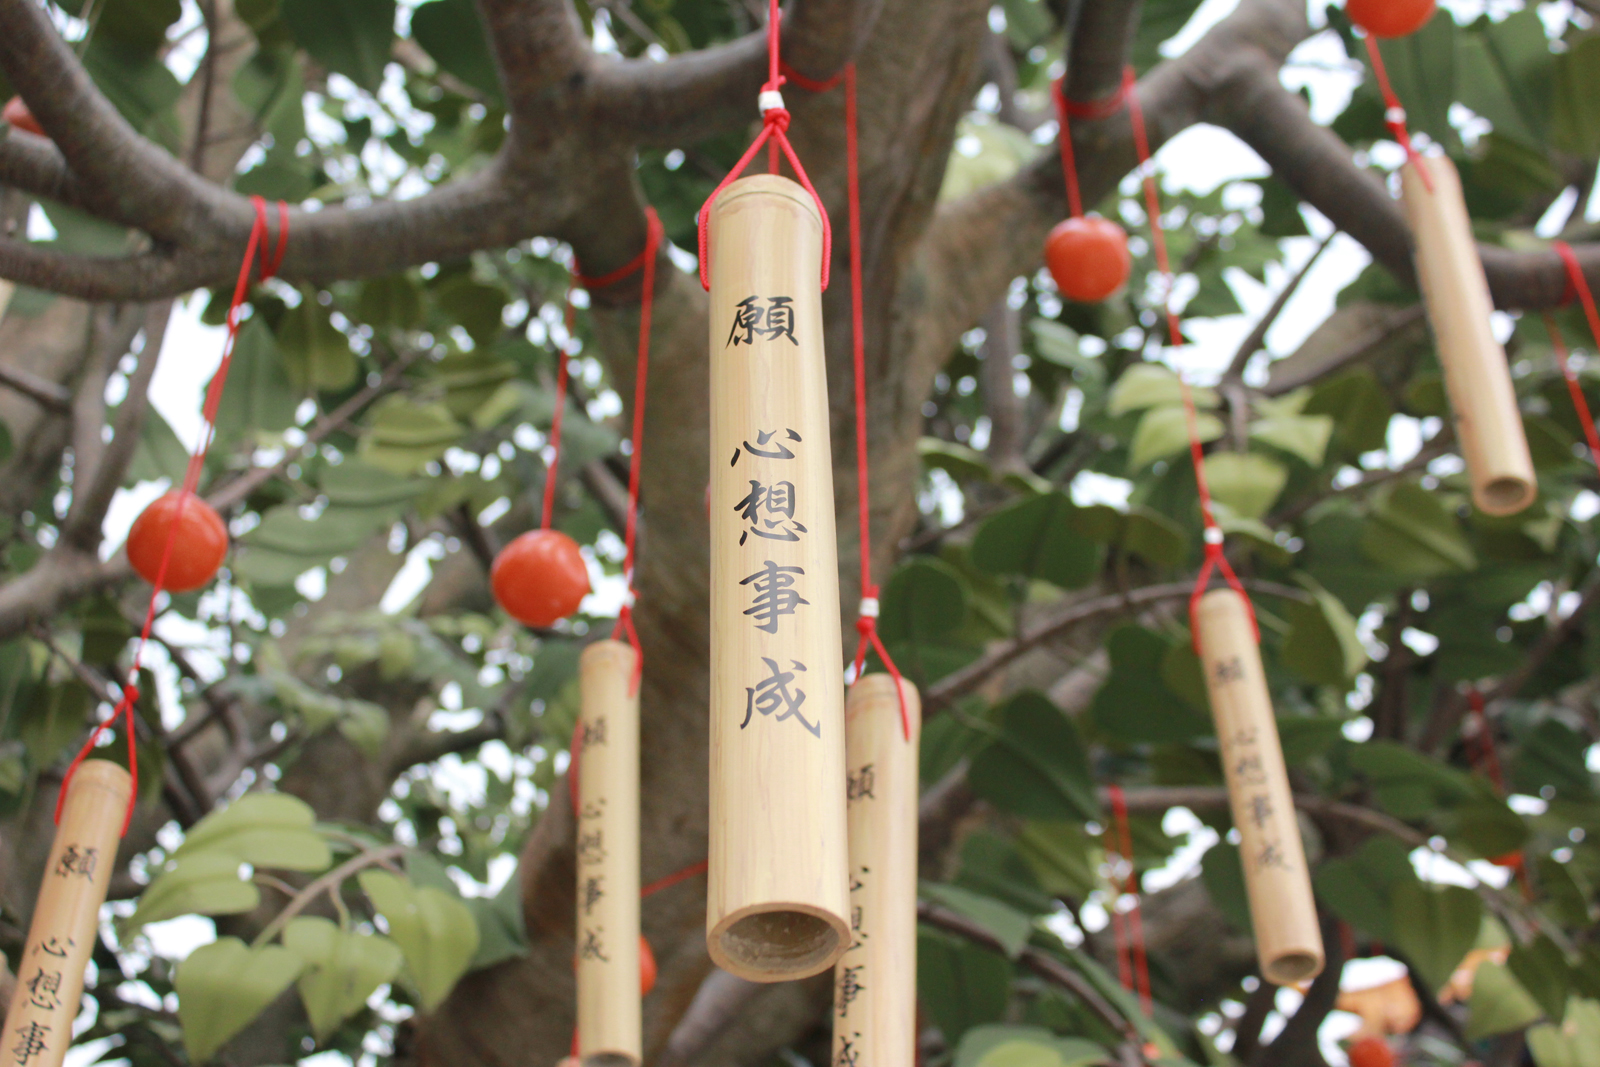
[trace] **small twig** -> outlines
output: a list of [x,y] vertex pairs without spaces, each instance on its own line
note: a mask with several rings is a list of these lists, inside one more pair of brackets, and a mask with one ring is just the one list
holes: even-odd
[[[319,418],[306,432],[305,446],[316,445],[335,432],[341,430],[370,403],[393,389],[405,371],[428,354],[425,350],[414,349],[400,356],[385,369],[378,381],[362,389],[332,411]],[[254,467],[207,496],[207,503],[219,511],[225,511],[246,499],[262,485],[282,475],[301,457],[292,451],[271,467]]]
[[386,864],[406,853],[408,846],[395,844],[362,853],[343,863],[313,881],[297,892],[285,907],[252,941],[252,949],[265,945],[322,893],[334,891],[344,880],[366,868]]
[[22,369],[0,364],[0,385],[28,397],[50,412],[65,415],[71,412],[72,392],[58,383],[49,381]]
[[1356,342],[1334,357],[1320,362],[1314,367],[1301,369],[1294,373],[1270,380],[1260,392],[1270,397],[1284,394],[1324,377],[1343,366],[1361,359],[1377,347],[1423,319],[1425,312],[1420,304],[1405,309],[1365,334]]
[[1310,272],[1340,232],[1337,228],[1321,241],[1313,254],[1288,282],[1262,317],[1240,345],[1222,378],[1223,382],[1242,381],[1244,372],[1250,360],[1263,346],[1267,334],[1281,316],[1286,307]]

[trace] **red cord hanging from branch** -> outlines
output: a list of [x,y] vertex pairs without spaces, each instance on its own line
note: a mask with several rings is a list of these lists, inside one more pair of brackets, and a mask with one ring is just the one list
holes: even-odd
[[647,285],[641,300],[642,327],[641,344],[647,343],[649,306],[653,298],[653,267],[662,231],[653,209],[647,207],[647,238],[645,250],[622,267],[602,276],[585,276],[575,259],[564,308],[566,338],[557,348],[557,378],[550,441],[552,457],[546,473],[539,527],[516,537],[499,552],[490,570],[490,584],[495,600],[514,619],[533,628],[546,628],[576,612],[591,589],[587,567],[576,541],[551,526],[557,486],[564,414],[569,382],[570,347],[576,335],[576,317],[572,294],[577,287],[592,292],[611,286],[644,269]]
[[1046,239],[1045,262],[1061,293],[1071,300],[1086,303],[1100,302],[1117,292],[1127,283],[1132,267],[1126,232],[1114,222],[1094,215],[1085,217],[1071,134],[1071,117],[1094,120],[1110,117],[1123,107],[1134,84],[1131,67],[1125,74],[1116,94],[1103,100],[1084,103],[1067,99],[1064,89],[1064,77],[1052,83],[1051,91],[1059,122],[1058,140],[1071,217],[1055,226]]
[[214,576],[227,549],[227,531],[219,515],[195,495],[207,455],[216,435],[216,418],[240,328],[240,315],[258,262],[262,282],[274,276],[285,254],[290,220],[286,203],[278,202],[278,232],[276,246],[271,246],[266,202],[257,195],[252,200],[255,216],[226,319],[226,332],[220,364],[206,390],[202,411],[204,425],[200,444],[189,460],[182,486],[153,502],[131,526],[127,549],[131,564],[152,586],[143,624],[118,704],[109,718],[97,725],[68,768],[57,803],[56,818],[59,822],[71,779],[106,730],[113,730],[119,716],[125,721],[132,789],[124,819],[125,834],[137,796],[137,763],[134,709],[139,699],[138,678],[163,591],[183,592],[201,587]]

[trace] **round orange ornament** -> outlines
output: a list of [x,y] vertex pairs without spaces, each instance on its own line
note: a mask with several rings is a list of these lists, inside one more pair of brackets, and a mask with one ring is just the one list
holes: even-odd
[[1113,294],[1127,282],[1131,269],[1131,260],[1125,232],[1113,222],[1100,218],[1071,218],[1057,225],[1047,239],[1045,251],[1046,263],[1061,293],[1068,298],[1083,303],[1098,302]]
[[191,591],[207,584],[220,568],[228,547],[228,532],[220,515],[202,500],[182,490],[174,490],[165,494],[148,506],[131,526],[126,547],[129,561],[136,573],[153,585],[159,576],[169,534],[173,540],[162,587],[176,593]]
[[656,983],[658,970],[656,961],[649,942],[642,934],[640,940],[640,960],[641,996],[648,995]]
[[495,599],[509,615],[528,626],[546,628],[575,612],[591,588],[586,566],[577,544],[567,535],[553,530],[541,529],[527,532],[516,538],[499,553],[490,569],[490,584]]
[[1393,38],[1407,36],[1422,28],[1436,13],[1436,0],[1347,0],[1346,13],[1353,23],[1379,38]]
[[1347,1054],[1351,1067],[1394,1067],[1397,1058],[1392,1047],[1384,1038],[1376,1036],[1367,1036],[1355,1042],[1349,1047]]

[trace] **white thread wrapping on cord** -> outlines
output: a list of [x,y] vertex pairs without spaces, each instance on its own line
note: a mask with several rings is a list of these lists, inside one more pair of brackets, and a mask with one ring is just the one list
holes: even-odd
[[878,598],[872,597],[862,598],[860,604],[859,613],[861,617],[868,618],[878,618],[880,613],[880,603]]
[[779,90],[762,90],[758,96],[758,110],[763,114],[775,110],[784,110],[785,106],[783,96]]
[[1207,544],[1218,545],[1224,543],[1224,535],[1221,529],[1213,526],[1214,527],[1207,527],[1204,532],[1204,539]]
[[1387,123],[1394,125],[1403,125],[1407,120],[1407,115],[1406,110],[1402,107],[1391,107],[1386,109],[1385,114],[1385,119]]

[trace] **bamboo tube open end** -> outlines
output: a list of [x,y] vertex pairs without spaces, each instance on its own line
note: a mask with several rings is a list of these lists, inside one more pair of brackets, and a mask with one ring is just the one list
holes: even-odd
[[1537,495],[1537,484],[1531,480],[1513,474],[1489,479],[1475,489],[1474,498],[1477,507],[1487,514],[1498,516],[1509,515],[1522,511],[1532,503]]
[[639,1067],[641,1061],[638,1056],[626,1053],[614,1051],[599,1051],[584,1055],[579,1061],[575,1061],[579,1067]]
[[1263,962],[1263,974],[1273,985],[1286,986],[1310,980],[1320,974],[1324,966],[1324,956],[1320,949],[1315,951],[1304,949],[1284,952],[1269,960]]
[[713,960],[719,967],[749,981],[770,982],[797,980],[831,969],[849,945],[848,932],[842,918],[802,905],[757,906],[729,915],[711,931],[708,948]]
[[73,775],[69,788],[74,792],[84,789],[102,790],[113,794],[124,804],[132,790],[132,779],[126,769],[106,759],[90,759],[84,761]]

